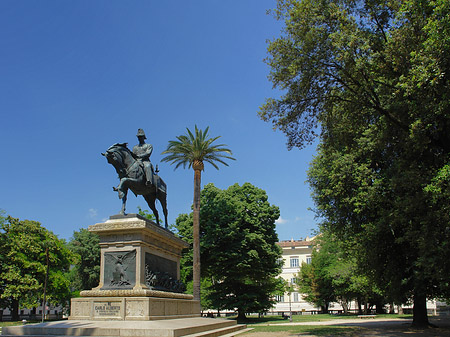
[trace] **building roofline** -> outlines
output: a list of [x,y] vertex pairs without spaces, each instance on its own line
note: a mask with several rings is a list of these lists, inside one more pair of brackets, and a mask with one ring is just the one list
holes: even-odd
[[292,240],[294,239],[288,240],[284,240],[276,243],[278,246],[283,247],[288,247],[307,246],[311,246],[315,237],[309,238],[309,237],[304,240]]

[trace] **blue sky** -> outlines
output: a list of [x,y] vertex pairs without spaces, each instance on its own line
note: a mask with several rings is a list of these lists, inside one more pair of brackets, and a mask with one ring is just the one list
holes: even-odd
[[[0,208],[13,217],[36,220],[62,238],[70,239],[74,231],[105,220],[120,210],[121,202],[111,188],[119,183],[115,171],[100,154],[115,142],[128,142],[131,147],[137,143],[136,131],[142,127],[154,149],[151,159],[154,164],[159,164],[160,175],[168,185],[169,222],[174,223],[178,214],[190,212],[193,194],[193,170],[175,169],[169,164],[160,161],[169,141],[189,128],[210,126],[210,136],[220,135],[219,143],[226,143],[237,160],[217,170],[207,165],[202,176],[202,185],[212,182],[219,188],[226,188],[235,183],[249,182],[266,191],[270,202],[280,207],[281,219],[276,223],[279,240],[304,238],[316,229],[314,214],[307,209],[313,205],[306,179],[306,171],[315,151],[314,145],[302,150],[287,151],[285,136],[257,117],[257,111],[266,98],[277,95],[267,77],[270,69],[263,61],[267,54],[267,40],[280,36],[281,24],[265,12],[276,5],[275,0],[197,1],[118,1],[110,0],[82,1],[19,1],[1,0],[0,5],[0,139],[2,146],[0,172],[1,179]],[[136,213],[138,206],[148,208],[143,199],[129,194],[127,212]]]

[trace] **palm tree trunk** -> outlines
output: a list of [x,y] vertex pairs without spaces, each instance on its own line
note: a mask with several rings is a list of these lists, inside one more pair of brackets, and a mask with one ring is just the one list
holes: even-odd
[[201,181],[201,170],[197,169],[194,169],[194,191],[193,224],[193,292],[194,300],[200,301],[200,222],[200,201],[201,187],[200,189]]

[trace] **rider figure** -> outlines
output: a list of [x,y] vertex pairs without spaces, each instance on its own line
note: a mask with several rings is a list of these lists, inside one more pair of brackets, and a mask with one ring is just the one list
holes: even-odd
[[137,136],[139,143],[138,145],[134,146],[132,151],[138,161],[139,160],[143,165],[146,181],[146,185],[154,184],[154,171],[153,166],[150,161],[150,155],[152,154],[153,148],[151,144],[145,143],[146,136],[143,129],[138,129]]

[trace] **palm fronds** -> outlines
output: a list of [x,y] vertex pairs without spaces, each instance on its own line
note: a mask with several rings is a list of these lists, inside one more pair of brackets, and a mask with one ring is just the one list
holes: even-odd
[[232,151],[223,144],[212,144],[221,137],[208,138],[209,126],[203,132],[195,124],[195,131],[194,133],[186,127],[187,133],[176,137],[177,140],[173,140],[169,141],[168,148],[161,154],[166,154],[168,155],[161,160],[172,164],[176,164],[175,169],[181,166],[191,168],[195,161],[206,162],[210,164],[217,169],[219,169],[217,162],[227,166],[228,166],[224,159],[236,160],[232,156]]

